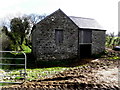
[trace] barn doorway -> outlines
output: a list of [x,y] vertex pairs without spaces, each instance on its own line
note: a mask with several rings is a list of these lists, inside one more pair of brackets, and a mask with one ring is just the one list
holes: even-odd
[[79,50],[80,54],[80,58],[87,58],[91,57],[91,44],[80,44]]

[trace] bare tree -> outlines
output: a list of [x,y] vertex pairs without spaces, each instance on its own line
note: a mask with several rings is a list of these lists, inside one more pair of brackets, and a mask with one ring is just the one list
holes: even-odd
[[34,25],[46,17],[46,14],[41,15],[35,14],[31,14],[29,15],[28,16],[28,17],[33,25]]

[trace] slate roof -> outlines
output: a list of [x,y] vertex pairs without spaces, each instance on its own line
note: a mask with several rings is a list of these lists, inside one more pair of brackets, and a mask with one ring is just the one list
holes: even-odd
[[99,29],[103,30],[103,27],[99,25],[99,24],[96,20],[89,18],[78,17],[72,16],[67,16],[80,28],[86,28],[95,29]]

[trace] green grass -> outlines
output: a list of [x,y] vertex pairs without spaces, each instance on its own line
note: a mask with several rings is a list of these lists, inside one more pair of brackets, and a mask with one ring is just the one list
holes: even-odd
[[[21,52],[27,53],[31,53],[31,49],[27,46],[23,44],[22,45],[23,52],[22,50]],[[23,53],[17,53],[14,52],[10,54],[17,55],[21,55]]]
[[44,68],[40,69],[42,68],[38,69],[39,68],[35,69],[27,69],[27,75],[28,73],[27,78],[29,80],[42,79],[46,77],[50,77],[50,76],[55,74],[59,72],[61,72],[69,68],[63,67],[55,67],[53,68]]
[[24,53],[31,53],[31,49],[27,46],[23,44],[22,43],[22,48]]
[[120,59],[120,57],[115,56],[113,57],[109,57],[105,59],[109,59],[114,60],[112,59],[116,60]]
[[[27,81],[29,81],[37,79],[44,79],[46,77],[51,77],[51,76],[63,71],[68,69],[70,68],[64,67],[54,67],[50,68],[42,68],[30,69],[26,69],[27,73]],[[18,80],[22,78],[18,75],[20,75],[19,71],[23,69],[17,69],[12,71],[11,72],[9,75],[12,76],[16,75],[17,77],[14,79]]]

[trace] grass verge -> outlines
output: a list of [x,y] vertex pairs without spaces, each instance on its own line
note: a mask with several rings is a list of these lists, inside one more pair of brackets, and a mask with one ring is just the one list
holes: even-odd
[[[49,78],[50,77],[60,72],[63,72],[65,70],[70,69],[66,67],[53,67],[51,68],[41,68],[29,69],[25,70],[27,71],[27,81],[35,80],[39,79],[43,79],[47,77]],[[23,69],[17,69],[10,72],[12,73],[8,74],[12,77],[12,76],[16,76],[18,77],[13,77],[15,80],[15,81],[20,80],[21,80],[19,71]],[[3,81],[11,81],[11,79],[8,80],[7,78],[6,80]]]

